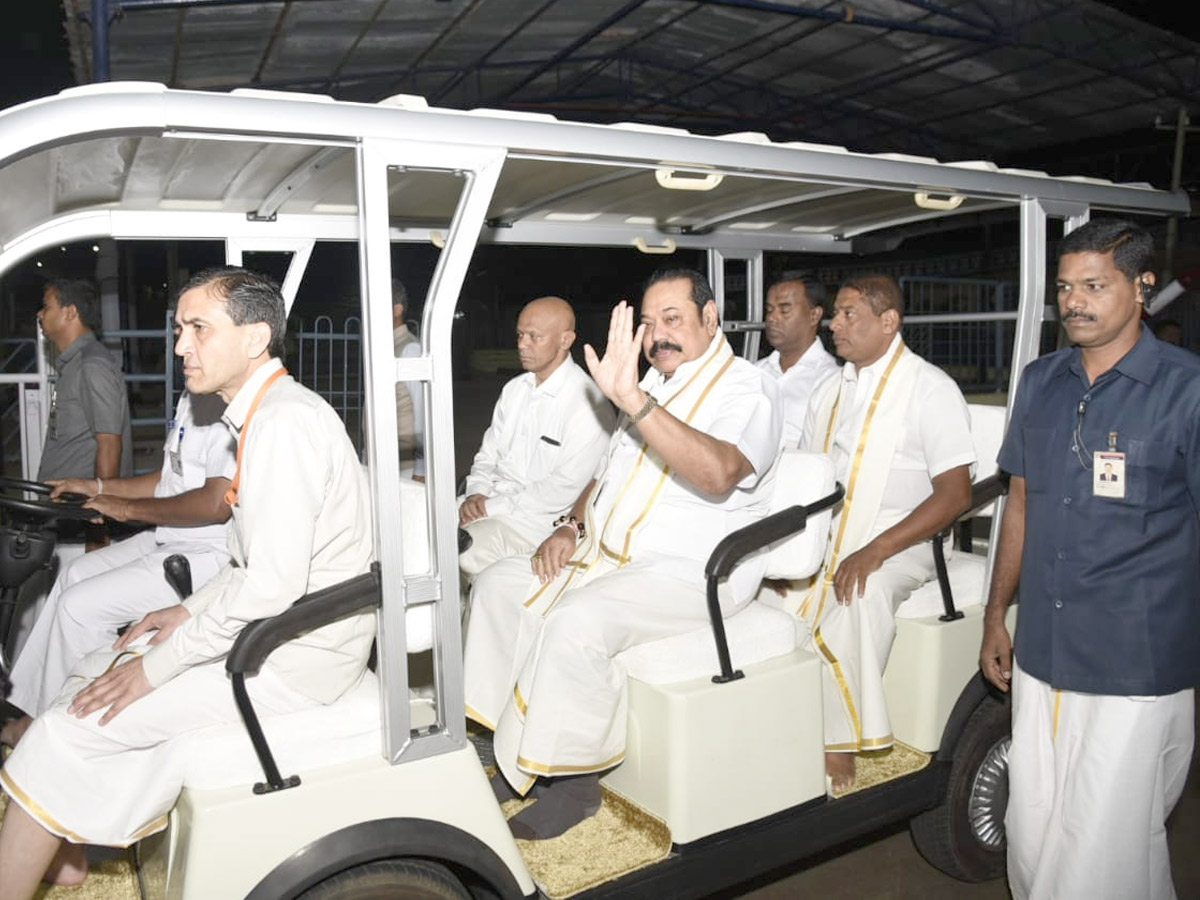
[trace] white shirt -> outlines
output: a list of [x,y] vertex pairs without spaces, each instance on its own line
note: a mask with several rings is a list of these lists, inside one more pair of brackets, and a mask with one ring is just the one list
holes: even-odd
[[[175,417],[169,422],[162,470],[153,494],[157,498],[171,497],[203,487],[209,478],[233,479],[236,465],[236,442],[221,419],[226,404],[217,394],[192,396],[185,391],[177,405]],[[225,551],[227,523],[191,527],[158,526],[155,533],[156,543],[204,544]]]
[[569,510],[578,499],[606,448],[615,418],[614,410],[589,375],[569,357],[539,386],[533,373],[524,373],[506,383],[467,479],[465,495],[480,494],[485,497],[488,516],[508,515],[543,521],[548,531],[553,519]]
[[[940,369],[920,359],[920,365],[902,432],[898,439],[878,516],[872,533],[874,537],[901,521],[933,493],[932,479],[955,467],[969,465],[974,475],[975,453],[967,404],[957,384]],[[840,483],[846,483],[865,417],[876,388],[901,339],[898,334],[878,361],[860,369],[849,362],[841,368],[841,381],[827,384],[825,390],[836,390],[841,383],[843,409],[839,414],[839,424],[830,453]],[[827,428],[827,423],[815,421],[815,404],[810,404],[805,428],[814,430]]]
[[[368,572],[373,552],[371,507],[366,477],[339,417],[320,397],[285,375],[269,388],[251,421],[243,453],[239,498],[233,508],[228,542],[232,560],[184,603],[192,617],[143,657],[146,676],[157,687],[188,667],[225,657],[242,628],[253,620],[280,614],[302,595]],[[291,687],[322,703],[332,702],[362,677],[375,629],[374,613],[363,613],[323,627],[284,644],[265,663]],[[239,434],[260,385],[282,365],[273,359],[253,374],[228,406],[224,418],[231,431]]]
[[[716,544],[730,532],[769,514],[774,482],[773,465],[780,448],[782,418],[775,382],[746,360],[736,357],[730,367],[716,382],[688,426],[715,438],[735,445],[754,469],[723,497],[703,494],[672,472],[659,493],[645,525],[640,529],[632,558],[637,561],[652,557],[656,570],[703,585],[703,567]],[[614,436],[608,457],[597,470],[597,488],[593,496],[594,522],[604,523],[640,454],[644,442],[636,427],[622,429]],[[681,364],[668,381],[657,369],[651,368],[639,385],[662,403],[675,392],[674,386],[686,383],[703,358]]]
[[779,350],[756,362],[758,367],[772,376],[777,382],[784,411],[783,444],[785,448],[799,447],[804,435],[804,428],[809,401],[816,388],[838,371],[837,360],[825,348],[817,337],[797,362],[785,371],[781,368]]

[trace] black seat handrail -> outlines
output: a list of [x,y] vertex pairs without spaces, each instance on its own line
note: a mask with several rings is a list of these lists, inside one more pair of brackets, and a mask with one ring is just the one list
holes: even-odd
[[231,678],[234,697],[266,779],[265,783],[256,783],[253,788],[255,794],[268,793],[300,785],[299,775],[282,778],[246,689],[245,680],[247,675],[257,675],[268,656],[281,645],[306,633],[367,609],[380,607],[381,595],[379,563],[373,563],[369,572],[305,595],[294,602],[288,609],[276,616],[251,622],[239,634],[226,660],[226,669]]
[[993,475],[972,484],[971,506],[940,532],[934,536],[932,543],[936,574],[943,603],[944,612],[938,619],[944,622],[954,621],[963,617],[964,613],[956,608],[950,583],[945,553],[945,541],[952,533],[954,528],[972,518],[980,510],[1008,492],[1009,480],[1007,473],[998,472]]
[[714,683],[724,683],[742,678],[744,673],[732,667],[718,594],[719,581],[730,574],[737,563],[753,552],[804,530],[809,518],[837,505],[844,497],[844,488],[839,482],[830,494],[808,505],[796,505],[775,513],[728,534],[714,548],[705,567],[707,582],[707,604],[721,672],[712,679]]

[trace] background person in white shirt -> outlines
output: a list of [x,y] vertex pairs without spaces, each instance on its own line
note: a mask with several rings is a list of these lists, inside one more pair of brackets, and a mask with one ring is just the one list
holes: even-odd
[[[422,385],[418,382],[396,383],[395,390],[398,440],[402,474],[411,472],[414,480],[425,481],[424,452],[424,411]],[[397,358],[418,358],[421,352],[420,339],[407,324],[408,298],[407,290],[399,278],[391,280],[394,354]]]
[[810,396],[818,386],[838,370],[836,359],[827,351],[818,337],[826,296],[825,286],[805,272],[784,272],[767,290],[764,321],[766,338],[774,350],[771,354],[757,362],[757,366],[777,380],[784,411],[784,448],[797,448],[801,441]]
[[524,373],[505,385],[466,482],[465,495],[460,504],[460,525],[472,536],[472,545],[460,555],[460,567],[466,576],[474,576],[495,561],[513,555],[528,555],[552,530],[554,520],[569,511],[605,451],[616,414],[592,379],[571,359],[570,351],[575,339],[575,316],[571,305],[559,297],[543,297],[526,304],[517,321],[517,349]]
[[831,540],[824,564],[800,609],[822,661],[827,771],[835,793],[853,785],[856,751],[889,747],[893,740],[881,683],[895,631],[894,612],[901,602],[936,573],[929,539],[956,519],[969,505],[975,455],[966,403],[954,380],[907,349],[901,337],[902,293],[892,277],[867,274],[850,280],[837,292],[831,329],[838,354],[846,361],[839,378],[828,381],[813,395],[805,428],[805,448],[830,454],[847,495],[831,524]]
[[[204,727],[241,721],[222,662],[246,623],[281,613],[301,596],[368,572],[373,549],[370,501],[365,475],[341,421],[325,401],[287,376],[278,358],[284,346],[285,306],[276,284],[245,269],[225,268],[199,274],[183,288],[176,313],[176,354],[181,356],[189,391],[220,394],[228,403],[224,421],[239,438],[237,468],[227,501],[233,509],[229,535],[230,563],[185,602],[151,613],[126,633],[115,650],[87,656],[50,709],[36,719],[0,772],[0,782],[11,799],[0,831],[0,900],[28,900],[43,874],[60,883],[77,883],[87,875],[81,844],[124,846],[163,828],[182,785],[176,738]],[[335,700],[361,680],[375,631],[374,613],[363,613],[315,630],[280,646],[246,687],[260,716],[279,715]],[[152,631],[151,647],[137,640]]]
[[10,702],[29,715],[5,724],[0,731],[0,742],[14,745],[35,716],[43,712],[59,693],[69,672],[86,654],[115,642],[118,628],[179,600],[163,574],[162,562],[171,555],[182,554],[188,559],[194,587],[204,585],[229,558],[225,525],[231,514],[223,499],[234,473],[236,444],[221,419],[226,404],[219,396],[183,394],[169,426],[161,472],[108,480],[71,478],[53,482],[55,497],[65,492],[90,495],[86,506],[120,522],[135,521],[159,526],[71,561],[60,574],[13,668]]

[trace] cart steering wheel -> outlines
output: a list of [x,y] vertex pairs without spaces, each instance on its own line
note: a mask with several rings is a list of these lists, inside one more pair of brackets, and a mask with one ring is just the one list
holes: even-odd
[[[82,506],[89,498],[83,494],[65,493],[56,500],[49,500],[53,487],[44,483],[4,477],[0,477],[0,508],[25,520],[40,522],[56,520],[90,520],[98,518],[101,514],[91,509],[86,509]],[[45,500],[28,500],[11,494],[26,491],[45,497]]]

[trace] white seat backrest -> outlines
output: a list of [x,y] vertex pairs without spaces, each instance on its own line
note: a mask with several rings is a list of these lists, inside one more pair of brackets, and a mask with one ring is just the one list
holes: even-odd
[[[430,565],[430,542],[427,528],[425,484],[402,478],[400,482],[402,551],[405,571],[410,573],[427,571]],[[433,604],[410,608],[406,613],[406,640],[408,652],[415,653],[430,649],[433,642]]]
[[972,434],[977,460],[975,479],[977,481],[993,476],[998,469],[997,458],[1005,434],[1005,407],[1001,405],[968,404]]
[[[835,473],[832,461],[826,454],[785,448],[779,459],[771,511],[775,513],[796,505],[808,505],[831,494],[835,488]],[[824,558],[832,510],[826,510],[809,519],[803,531],[774,545],[768,558],[766,578],[799,579],[806,578],[816,572]]]

